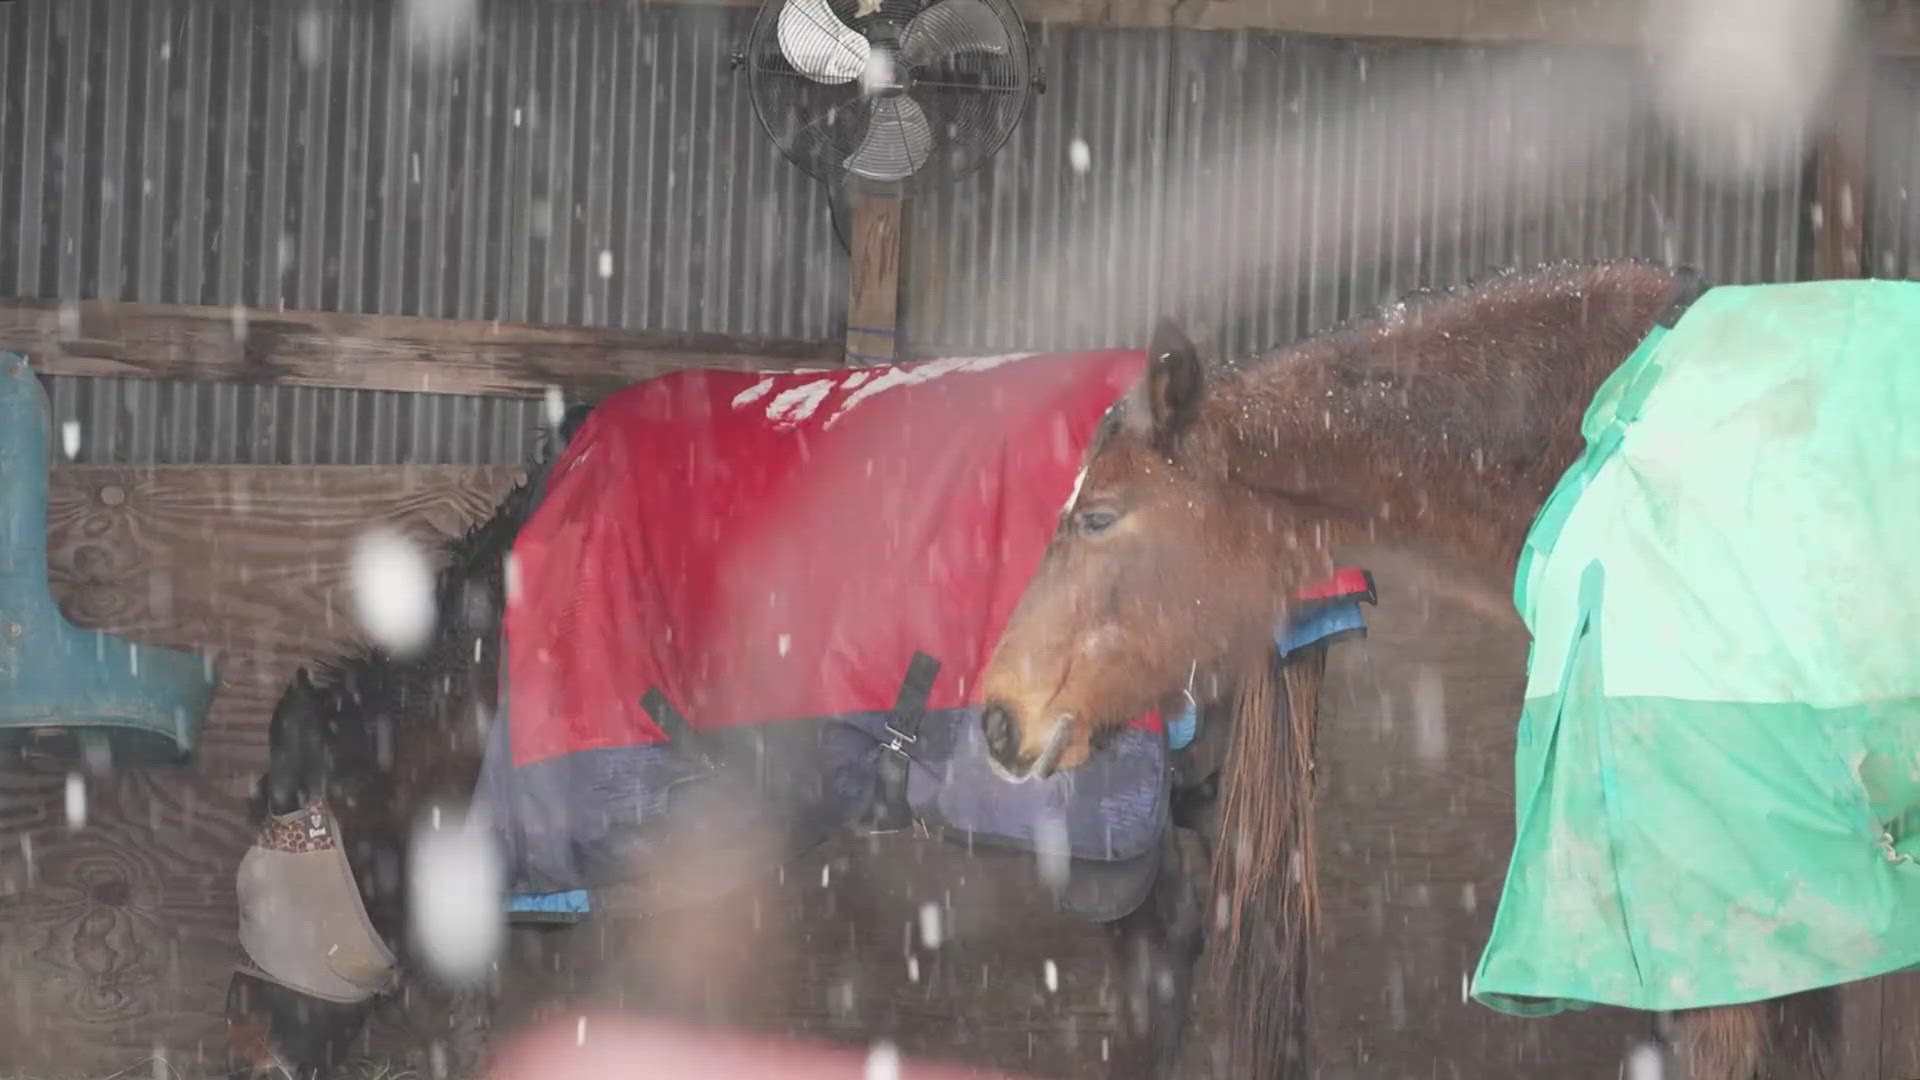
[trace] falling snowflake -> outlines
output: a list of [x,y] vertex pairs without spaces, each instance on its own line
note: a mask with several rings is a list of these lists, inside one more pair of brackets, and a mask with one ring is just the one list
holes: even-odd
[[85,827],[88,813],[88,800],[85,779],[79,772],[69,772],[66,777],[65,786],[65,810],[68,829],[76,831]]
[[1089,171],[1091,164],[1091,154],[1090,147],[1084,139],[1077,137],[1071,140],[1068,150],[1070,165],[1074,172],[1083,174]]
[[1065,821],[1056,815],[1047,815],[1036,822],[1033,844],[1038,874],[1047,886],[1056,892],[1065,889],[1070,869],[1070,850]]
[[943,929],[940,909],[935,903],[923,903],[919,910],[919,926],[922,943],[928,949],[939,949],[943,940]]
[[1415,721],[1416,751],[1421,759],[1429,763],[1436,763],[1445,758],[1447,746],[1447,731],[1444,702],[1444,685],[1439,671],[1434,665],[1421,665],[1417,672],[1412,692]]
[[67,459],[71,461],[76,459],[81,446],[81,426],[78,420],[67,420],[62,422],[61,428],[62,438],[62,449]]

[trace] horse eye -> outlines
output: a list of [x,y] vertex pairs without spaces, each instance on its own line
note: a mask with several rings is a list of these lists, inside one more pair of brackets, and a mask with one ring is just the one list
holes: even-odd
[[1106,531],[1114,525],[1118,519],[1118,515],[1112,511],[1102,510],[1091,510],[1083,512],[1077,516],[1078,531],[1084,536],[1096,536]]

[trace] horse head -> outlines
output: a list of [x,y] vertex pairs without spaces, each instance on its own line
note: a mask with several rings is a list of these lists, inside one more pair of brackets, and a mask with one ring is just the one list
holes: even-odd
[[298,668],[277,702],[270,720],[268,768],[256,784],[254,814],[289,814],[322,795],[327,775],[323,712],[327,703],[305,667]]
[[1179,326],[1163,318],[1151,339],[1148,368],[1132,392],[1109,412],[1086,455],[1081,481],[1039,566],[1011,616],[983,677],[984,734],[992,759],[1010,778],[1024,778],[1076,767],[1120,727],[1154,708],[1217,704],[1250,666],[1264,662],[1287,597],[1325,556],[1303,547],[1297,559],[1275,554],[1285,523],[1300,521],[1297,509],[1238,480],[1236,439],[1221,414],[1235,406],[1220,385],[1231,377],[1209,372]]

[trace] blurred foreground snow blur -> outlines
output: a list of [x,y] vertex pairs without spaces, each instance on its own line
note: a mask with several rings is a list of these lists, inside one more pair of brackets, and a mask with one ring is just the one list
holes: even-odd
[[865,1080],[898,1080],[900,1073],[900,1057],[897,1049],[891,1042],[881,1041],[872,1045],[866,1059],[863,1075]]
[[1665,1075],[1663,1062],[1659,1049],[1651,1043],[1641,1043],[1630,1051],[1624,1069],[1624,1080],[1663,1080]]
[[434,975],[450,982],[470,982],[484,977],[500,949],[505,931],[501,905],[504,887],[504,867],[486,832],[436,808],[416,829],[409,848],[408,871],[410,938],[417,945]]
[[1847,0],[1652,0],[1643,30],[1654,62],[1654,108],[1702,173],[1725,180],[1759,179],[1771,169],[1794,168],[1813,133],[1846,44],[1848,28]]
[[431,56],[438,56],[465,44],[472,32],[478,15],[478,0],[403,0],[408,41],[416,50]]
[[351,578],[356,614],[364,630],[382,647],[399,656],[413,655],[428,643],[436,617],[432,568],[425,553],[407,538],[391,530],[376,527],[360,535],[352,555]]

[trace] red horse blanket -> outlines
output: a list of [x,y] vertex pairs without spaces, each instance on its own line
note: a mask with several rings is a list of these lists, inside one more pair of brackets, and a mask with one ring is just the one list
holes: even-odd
[[[721,838],[763,808],[786,828],[785,849],[794,854],[839,829],[864,826],[895,742],[888,726],[918,652],[939,664],[930,685],[920,664],[912,686],[929,691],[916,741],[906,748],[905,800],[915,820],[953,839],[1068,856],[1061,905],[1091,918],[1118,918],[1138,904],[1153,880],[1170,801],[1169,738],[1157,714],[1137,720],[1082,769],[1022,785],[991,771],[971,697],[991,650],[1049,542],[1101,415],[1139,379],[1146,357],[1133,351],[935,361],[876,370],[756,374],[684,371],[631,386],[595,407],[548,471],[509,562],[502,706],[491,729],[478,792],[509,869],[510,889],[535,907],[598,883],[677,880],[660,825],[682,811],[699,817],[703,833]],[[1275,638],[1283,651],[1363,627],[1357,605],[1371,584],[1355,571],[1316,591],[1326,604],[1303,609]],[[722,793],[722,775],[751,782],[755,797],[736,806]],[[653,717],[687,723],[669,740]]]
[[[505,621],[512,763],[519,767],[579,751],[657,743],[666,738],[640,704],[655,687],[698,729],[891,709],[916,650],[940,662],[929,709],[961,708],[1050,539],[1096,424],[1143,372],[1145,355],[1134,349],[1075,354],[941,360],[876,370],[762,374],[698,371],[671,374],[629,387],[596,406],[553,467],[542,501],[514,544]],[[1159,732],[1157,715],[1136,725]]]

